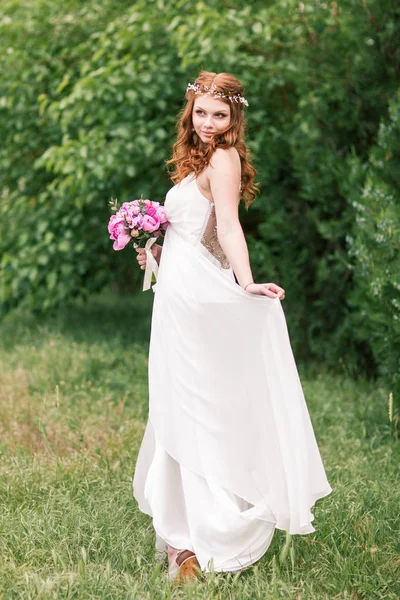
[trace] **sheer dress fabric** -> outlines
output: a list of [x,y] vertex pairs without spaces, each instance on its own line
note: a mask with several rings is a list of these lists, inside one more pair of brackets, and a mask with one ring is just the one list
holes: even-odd
[[170,190],[166,196],[165,207],[170,224],[165,237],[154,294],[148,368],[149,418],[137,461],[134,478],[134,495],[141,510],[152,517],[158,551],[162,551],[166,544],[195,551],[202,570],[234,571],[247,567],[261,557],[269,547],[275,527],[296,535],[314,532],[312,508],[316,501],[331,492],[318,448],[292,351],[281,300],[250,294],[236,284],[233,273],[218,241],[215,207],[199,190],[195,176],[191,174]]

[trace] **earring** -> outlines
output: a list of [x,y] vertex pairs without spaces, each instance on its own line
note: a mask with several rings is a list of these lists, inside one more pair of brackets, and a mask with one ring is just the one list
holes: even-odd
[[[194,144],[197,144],[198,138],[197,134],[195,133],[192,134],[192,140]],[[194,133],[195,129],[193,127],[192,130]]]

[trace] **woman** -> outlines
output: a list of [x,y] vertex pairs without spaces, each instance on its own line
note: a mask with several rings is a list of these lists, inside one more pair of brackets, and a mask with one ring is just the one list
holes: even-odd
[[[316,442],[291,349],[284,314],[280,303],[286,292],[275,283],[256,283],[253,279],[246,242],[239,220],[238,205],[242,197],[247,208],[255,198],[254,171],[244,142],[245,108],[248,104],[239,81],[230,74],[201,72],[194,84],[188,84],[185,105],[179,116],[178,135],[169,164],[176,165],[171,179],[175,184],[165,198],[165,208],[170,222],[162,247],[157,245],[151,249],[159,265],[153,308],[149,357],[149,418],[137,462],[134,479],[134,494],[141,510],[153,517],[157,552],[161,556],[168,550],[170,579],[194,578],[198,570],[235,571],[244,569],[260,558],[269,547],[275,527],[296,534],[313,532],[311,508],[316,500],[331,493]],[[145,268],[146,254],[139,249],[137,258],[141,268]]]

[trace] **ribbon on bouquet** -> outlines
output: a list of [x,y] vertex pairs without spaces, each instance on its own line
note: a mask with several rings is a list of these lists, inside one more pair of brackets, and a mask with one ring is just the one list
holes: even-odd
[[[156,280],[157,280],[158,272],[158,265],[150,249],[155,242],[158,238],[154,237],[148,239],[146,243],[144,248],[146,253],[146,266],[144,276],[143,286],[142,290],[145,291],[151,288],[152,276],[153,272]],[[134,247],[137,248],[138,244],[134,243]]]

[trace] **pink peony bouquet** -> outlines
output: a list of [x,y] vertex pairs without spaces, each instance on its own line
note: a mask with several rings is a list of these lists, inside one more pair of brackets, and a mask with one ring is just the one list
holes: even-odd
[[160,237],[164,236],[168,226],[168,222],[164,207],[157,202],[142,198],[128,202],[124,202],[119,209],[117,200],[111,200],[110,205],[115,214],[111,216],[108,225],[108,231],[113,242],[113,249],[117,251],[122,249],[132,241],[134,248],[144,247],[146,252],[146,265],[143,286],[143,291],[149,289],[154,276],[155,281],[158,273],[158,265],[150,250],[152,245]]
[[123,203],[119,209],[116,199],[110,202],[111,209],[117,212],[110,217],[108,228],[110,239],[114,240],[113,249],[117,251],[123,249],[131,240],[135,248],[139,246],[144,248],[148,239],[163,236],[168,226],[168,223],[164,207],[158,202],[142,199]]

